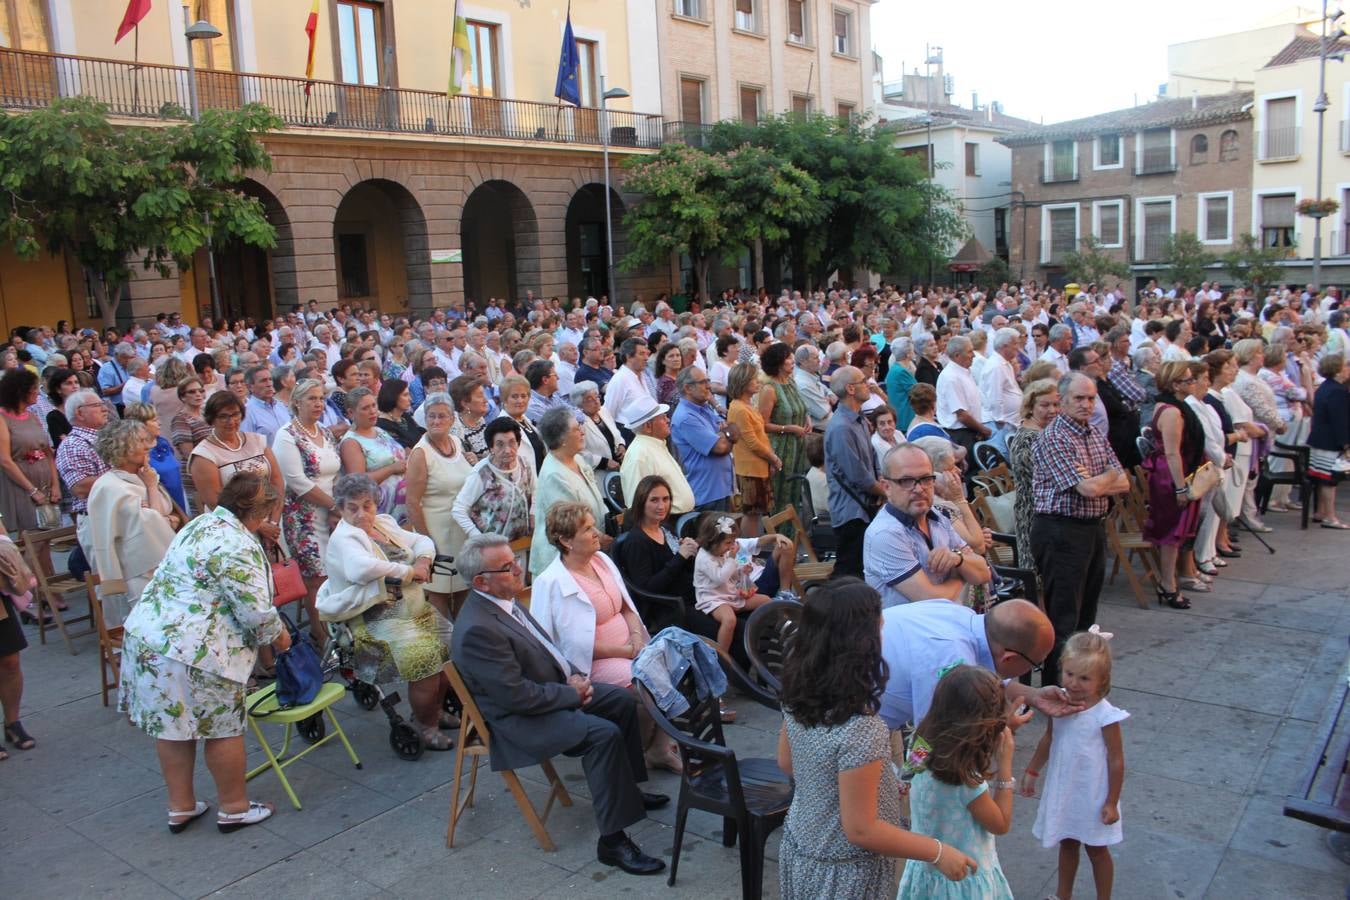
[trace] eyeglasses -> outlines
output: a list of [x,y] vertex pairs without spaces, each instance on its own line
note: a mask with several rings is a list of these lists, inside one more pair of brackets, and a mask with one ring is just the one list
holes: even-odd
[[1028,674],[1040,673],[1044,668],[1044,663],[1037,663],[1024,653],[1018,650],[1011,648],[1007,648],[1019,656],[1032,666]]
[[490,570],[483,570],[478,574],[482,575],[505,574],[523,570],[518,561],[513,560],[510,564],[501,568]]
[[882,479],[890,482],[903,490],[912,492],[917,487],[928,489],[934,486],[937,477],[934,473],[926,476],[893,478],[882,475]]

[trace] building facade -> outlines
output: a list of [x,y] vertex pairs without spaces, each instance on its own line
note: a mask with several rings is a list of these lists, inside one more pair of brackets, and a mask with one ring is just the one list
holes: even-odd
[[1035,128],[999,139],[1012,150],[1013,214],[1009,227],[1010,263],[1014,275],[1061,285],[1065,280],[1064,255],[1082,247],[1084,237],[1093,236],[1108,255],[1129,265],[1139,283],[1161,274],[1161,254],[1169,238],[1184,231],[1194,233],[1210,253],[1221,254],[1231,249],[1239,234],[1249,231],[1252,213],[1253,129],[1251,91],[1159,101],[1092,117]]
[[[320,0],[313,81],[305,82],[307,5],[243,0],[191,0],[190,16],[216,25],[221,37],[191,44],[200,107],[231,107],[254,100],[270,106],[286,125],[263,139],[275,162],[272,173],[256,173],[242,188],[261,200],[278,232],[278,247],[268,252],[228,246],[215,247],[219,292],[226,314],[264,317],[304,301],[364,303],[385,310],[423,310],[497,298],[602,295],[609,267],[604,222],[607,202],[614,221],[614,261],[624,254],[621,217],[634,198],[622,194],[623,160],[655,151],[665,138],[650,63],[658,51],[649,34],[630,26],[629,5],[619,0],[573,0],[569,9],[580,56],[578,77],[583,109],[560,105],[553,95],[567,4],[561,0],[480,0],[462,5],[472,45],[463,92],[447,97],[454,4],[396,4],[388,0]],[[18,110],[42,107],[61,96],[85,94],[105,101],[120,124],[178,121],[190,104],[182,7],[155,3],[134,36],[113,40],[126,5],[65,0],[0,0],[7,7],[0,60],[0,104]],[[0,288],[6,326],[65,318],[83,325],[99,318],[80,269],[61,258],[25,263],[0,253]],[[137,271],[119,311],[124,320],[180,309],[191,322],[211,311],[211,294],[203,250],[194,266],[167,279]],[[670,288],[674,273],[663,268],[613,274],[618,297]],[[603,85],[631,93],[598,110]],[[612,189],[606,199],[602,161],[609,149]]]

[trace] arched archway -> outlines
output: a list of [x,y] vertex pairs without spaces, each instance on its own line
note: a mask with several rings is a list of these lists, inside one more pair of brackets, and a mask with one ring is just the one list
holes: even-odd
[[[235,240],[224,240],[215,249],[216,277],[223,311],[229,318],[251,317],[259,321],[275,316],[279,310],[289,309],[299,302],[294,255],[294,240],[289,217],[278,198],[265,185],[247,178],[237,186],[244,195],[257,199],[262,204],[267,219],[276,230],[276,247],[266,250]],[[211,309],[205,274],[208,270],[203,251],[195,266],[202,275],[199,279],[199,301],[204,308]]]
[[473,299],[481,306],[490,298],[503,299],[513,302],[528,289],[539,290],[540,270],[538,224],[534,208],[524,193],[514,184],[501,180],[490,180],[479,185],[469,196],[464,205],[461,222],[461,239],[465,300]]
[[[607,266],[614,264],[625,255],[621,223],[626,207],[618,192],[611,188],[609,193],[613,238],[613,262],[609,260],[605,228],[604,185],[595,183],[588,183],[579,188],[570,201],[566,215],[565,230],[568,293],[570,297],[598,297],[610,293],[606,278]],[[621,275],[615,271],[616,288]]]
[[337,290],[339,300],[390,311],[412,308],[427,309],[431,306],[429,241],[425,216],[416,199],[402,184],[386,179],[371,179],[355,184],[344,196],[334,216],[333,235]]

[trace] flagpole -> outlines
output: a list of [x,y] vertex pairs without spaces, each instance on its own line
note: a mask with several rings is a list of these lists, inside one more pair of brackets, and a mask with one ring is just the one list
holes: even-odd
[[[559,139],[561,128],[561,115],[563,104],[562,97],[555,94],[556,103],[555,112],[555,123],[554,140]],[[565,22],[570,23],[570,16],[571,0],[568,1],[565,17]]]

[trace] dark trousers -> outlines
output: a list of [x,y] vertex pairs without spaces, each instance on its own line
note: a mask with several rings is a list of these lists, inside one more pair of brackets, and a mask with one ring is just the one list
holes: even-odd
[[831,578],[835,578],[850,575],[863,578],[863,552],[864,536],[869,522],[863,519],[854,519],[833,527],[837,542],[837,555]]
[[1072,634],[1086,629],[1095,622],[1105,569],[1105,530],[1100,520],[1084,520],[1036,514],[1031,531],[1031,547],[1037,569],[1042,579],[1044,609],[1055,630],[1055,647],[1046,659],[1042,675],[1042,685],[1058,684],[1060,655],[1064,644]]
[[645,818],[645,809],[637,781],[646,781],[647,775],[637,713],[637,699],[631,691],[611,685],[594,683],[594,695],[590,703],[581,710],[587,714],[588,726],[585,738],[580,743],[564,752],[569,757],[581,756],[599,831],[602,835],[622,831]]

